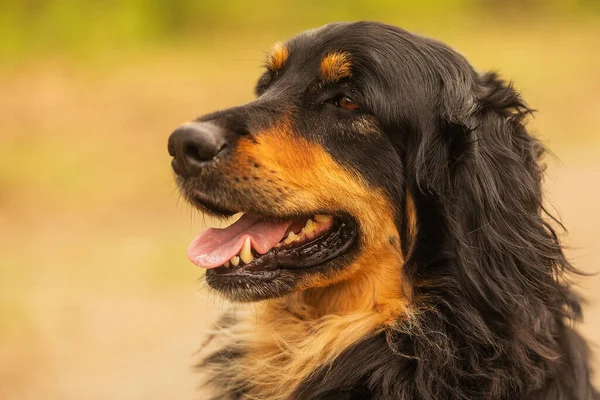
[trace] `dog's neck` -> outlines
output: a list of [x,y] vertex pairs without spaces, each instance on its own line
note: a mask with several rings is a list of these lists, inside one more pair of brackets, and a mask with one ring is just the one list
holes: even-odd
[[284,300],[284,304],[295,304],[306,309],[314,310],[311,314],[313,319],[324,317],[332,314],[339,315],[346,315],[368,313],[381,314],[383,320],[399,316],[406,305],[406,298],[401,281],[401,269],[397,267],[395,271],[383,268],[372,274],[358,273],[350,279],[322,288],[311,288],[293,295]]
[[224,346],[234,353],[238,350],[244,355],[239,359],[213,366],[213,376],[237,376],[238,380],[226,383],[244,385],[251,396],[258,398],[287,399],[315,369],[330,364],[348,348],[398,322],[409,308],[406,292],[403,288],[402,269],[402,257],[396,246],[387,241],[383,244],[358,256],[354,273],[334,284],[319,288],[310,288],[279,299],[270,300],[237,309],[237,323],[226,330],[227,334],[220,333],[220,337],[227,340]]
[[240,376],[254,383],[250,393],[258,398],[281,399],[288,398],[297,387],[320,366],[326,366],[351,346],[397,322],[407,310],[407,301],[403,294],[401,282],[401,269],[396,261],[388,268],[379,263],[369,274],[358,273],[352,278],[324,288],[312,288],[286,297],[261,304],[264,309],[256,309],[244,316],[245,320],[237,330],[245,344],[246,357],[237,365]]
[[295,309],[303,314],[306,313],[305,320],[316,319],[330,315],[345,315],[369,313],[381,315],[385,319],[399,316],[403,311],[410,296],[407,283],[403,276],[402,264],[403,260],[401,253],[393,243],[385,242],[359,255],[353,265],[353,270],[345,277],[338,282],[324,287],[311,287],[302,291],[286,296],[285,298],[268,302],[269,308]]

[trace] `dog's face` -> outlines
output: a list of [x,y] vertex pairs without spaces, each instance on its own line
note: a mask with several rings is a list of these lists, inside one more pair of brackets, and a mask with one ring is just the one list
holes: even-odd
[[244,212],[241,219],[226,229],[208,229],[191,244],[187,254],[193,262],[208,269],[206,278],[209,285],[231,299],[238,301],[253,301],[280,296],[296,291],[382,273],[381,269],[393,267],[385,274],[400,276],[404,243],[400,242],[414,217],[405,190],[406,151],[411,133],[420,123],[414,115],[426,120],[435,95],[427,83],[435,80],[429,70],[412,58],[417,52],[402,38],[410,34],[396,28],[370,23],[351,24],[332,24],[318,30],[305,32],[286,43],[276,45],[268,58],[266,70],[256,85],[257,99],[247,104],[207,115],[177,129],[169,139],[169,151],[180,188],[189,202],[206,212],[221,218]]

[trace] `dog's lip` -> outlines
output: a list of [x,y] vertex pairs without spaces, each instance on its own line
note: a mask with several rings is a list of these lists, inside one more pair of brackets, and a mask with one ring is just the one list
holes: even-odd
[[191,203],[211,215],[220,218],[227,218],[244,211],[231,209],[226,207],[222,204],[214,201],[207,196],[199,192],[194,191],[190,194],[186,196]]
[[247,264],[237,266],[227,265],[207,270],[207,275],[227,278],[232,277],[255,277],[262,280],[275,278],[281,270],[303,272],[308,271],[344,254],[350,249],[357,239],[358,231],[356,223],[351,219],[338,217],[333,220],[328,230],[322,232],[317,236],[298,244],[285,244],[276,246],[268,252],[255,258]]
[[[209,269],[223,267],[245,267],[251,269],[258,264],[261,269],[282,265],[291,259],[307,256],[311,252],[285,256],[290,250],[301,247],[331,233],[342,222],[336,222],[333,216],[323,215],[306,216],[293,219],[279,220],[274,220],[254,215],[246,214],[225,228],[209,228],[204,230],[190,245],[187,252],[189,260],[198,266]],[[329,241],[326,246],[332,248],[340,244]],[[264,256],[260,262],[253,261]],[[297,264],[302,264],[302,260],[297,260]]]
[[[266,219],[287,220],[297,220],[301,219],[305,221],[318,215],[331,217],[333,222],[331,228],[326,232],[319,232],[318,237],[309,237],[307,241],[295,247],[279,243],[272,249],[241,268],[234,268],[231,263],[227,269],[224,265],[213,267],[207,270],[207,274],[212,275],[225,276],[244,275],[260,277],[263,279],[274,278],[280,269],[297,270],[307,270],[311,269],[341,255],[347,251],[356,240],[359,231],[357,220],[346,212],[334,212],[319,210],[315,210],[304,213],[284,214],[275,213],[266,215],[260,212],[259,217]],[[244,209],[249,209],[253,207],[224,205],[221,201],[217,201],[210,196],[196,190],[185,193],[189,201],[205,212],[218,218],[227,218],[239,213],[245,213]],[[296,251],[296,257],[293,261],[291,256],[286,259],[285,255],[292,250]],[[281,243],[287,238],[291,227],[286,231]],[[328,244],[331,251],[323,250]],[[320,244],[323,251],[319,251],[319,242]],[[330,243],[337,241],[334,245]]]

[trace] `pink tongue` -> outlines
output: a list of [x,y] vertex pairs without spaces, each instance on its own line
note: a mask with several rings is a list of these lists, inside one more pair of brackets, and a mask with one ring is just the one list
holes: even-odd
[[203,231],[188,247],[187,256],[194,264],[204,268],[214,268],[220,266],[239,253],[247,237],[251,237],[251,244],[253,249],[260,254],[266,253],[281,241],[292,221],[269,221],[245,214],[237,221],[228,227],[220,229],[216,228],[210,228]]

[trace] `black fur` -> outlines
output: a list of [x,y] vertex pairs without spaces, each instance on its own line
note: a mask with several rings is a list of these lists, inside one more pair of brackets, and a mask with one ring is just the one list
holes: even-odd
[[[544,218],[541,184],[543,171],[539,161],[544,150],[541,144],[527,133],[523,119],[530,111],[516,91],[493,74],[477,75],[464,59],[440,43],[414,36],[393,27],[365,23],[343,26],[349,33],[371,36],[371,53],[384,47],[386,68],[377,69],[379,81],[391,83],[386,87],[374,89],[373,100],[388,103],[379,120],[387,121],[385,131],[401,152],[407,188],[414,197],[417,212],[418,232],[404,268],[414,288],[415,317],[397,322],[397,328],[367,339],[347,351],[331,366],[325,366],[297,391],[298,398],[449,399],[591,399],[598,398],[590,383],[586,345],[569,324],[581,317],[580,302],[565,283],[565,273],[578,272],[566,260],[554,229]],[[403,80],[394,62],[409,58],[414,63],[413,78],[428,81],[415,93],[414,84]],[[410,104],[401,105],[395,100],[401,98]]]
[[[542,204],[543,146],[526,131],[525,118],[531,111],[516,91],[493,73],[478,74],[463,57],[441,43],[387,25],[365,22],[334,24],[299,36],[288,42],[290,57],[284,70],[275,75],[268,73],[260,80],[257,103],[244,106],[242,123],[238,108],[207,116],[209,120],[236,121],[237,130],[250,131],[266,125],[291,103],[297,132],[323,145],[339,162],[359,172],[372,185],[385,189],[397,206],[396,219],[407,261],[402,270],[412,289],[413,314],[402,317],[394,327],[354,345],[330,365],[321,366],[295,393],[295,399],[375,399],[379,400],[490,399],[599,399],[590,382],[587,347],[570,325],[581,317],[580,301],[570,289],[565,275],[578,272],[565,258],[557,235]],[[365,135],[343,126],[337,110],[324,108],[320,100],[342,90],[351,92],[361,105],[361,113],[376,120],[381,135]],[[318,61],[331,50],[345,50],[352,55],[353,79],[330,88],[314,83]],[[411,237],[403,225],[406,194],[413,196],[418,223],[416,236]],[[220,353],[207,362],[225,362],[237,354]]]

